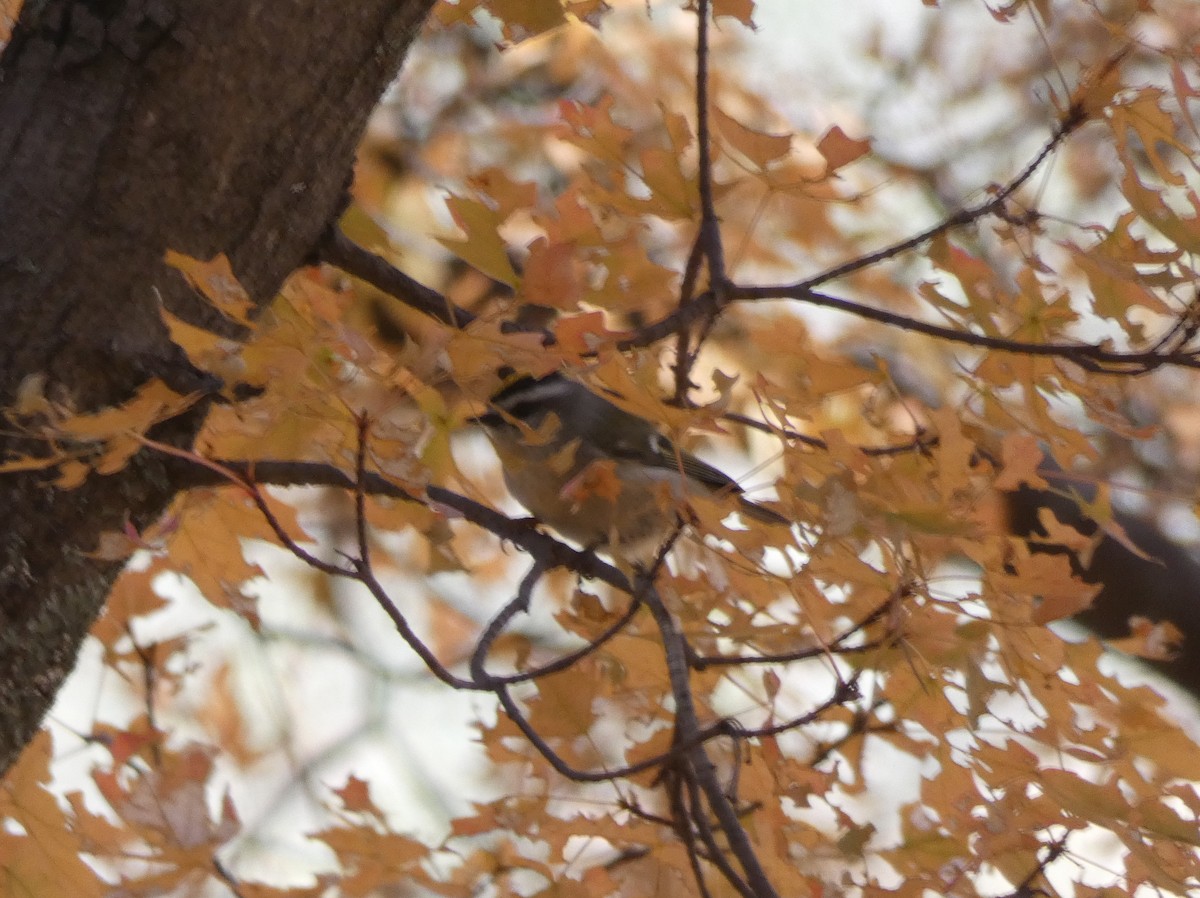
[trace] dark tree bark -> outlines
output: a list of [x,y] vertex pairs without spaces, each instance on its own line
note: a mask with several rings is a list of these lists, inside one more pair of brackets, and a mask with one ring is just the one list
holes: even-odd
[[[21,386],[34,374],[46,377],[46,396],[80,411],[118,404],[155,376],[183,392],[212,388],[168,342],[158,311],[159,302],[196,324],[228,331],[229,325],[192,295],[180,275],[162,262],[168,248],[203,259],[224,252],[259,309],[306,258],[342,206],[354,152],[369,111],[394,76],[432,0],[363,0],[339,5],[316,0],[28,0],[0,66],[0,405],[10,409]],[[158,517],[177,491],[161,462],[144,454],[117,475],[91,477],[81,489],[55,490],[47,474],[0,474],[0,506],[7,512],[0,536],[0,772],[8,767],[34,733],[63,680],[121,565],[91,558],[100,534],[130,522],[140,528]],[[203,407],[159,426],[154,437],[187,447],[203,419]],[[47,447],[10,420],[0,431],[2,454],[43,454]]]

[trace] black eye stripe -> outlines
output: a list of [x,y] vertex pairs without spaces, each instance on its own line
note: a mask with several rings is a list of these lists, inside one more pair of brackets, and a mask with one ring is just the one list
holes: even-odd
[[473,421],[486,427],[497,428],[507,425],[509,423],[497,412],[493,411],[489,411],[476,417]]
[[545,406],[541,403],[535,400],[529,399],[524,399],[514,404],[503,408],[507,414],[519,420],[526,420],[532,417],[540,410],[544,410]]
[[541,383],[528,377],[523,377],[499,391],[492,397],[491,402],[498,406],[503,406],[515,400],[519,401],[524,398],[532,391],[536,391]]

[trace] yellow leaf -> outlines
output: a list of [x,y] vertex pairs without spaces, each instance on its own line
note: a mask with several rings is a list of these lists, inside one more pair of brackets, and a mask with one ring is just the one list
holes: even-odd
[[1175,656],[1185,636],[1171,621],[1154,621],[1141,616],[1135,615],[1129,618],[1130,636],[1122,638],[1106,640],[1106,644],[1126,654],[1152,660],[1168,660]]
[[512,40],[519,41],[564,24],[566,20],[561,0],[489,0],[487,7],[504,25],[505,36]]
[[753,15],[755,7],[755,0],[714,0],[712,7],[712,14],[714,18],[727,17],[733,18],[749,28],[754,28]]
[[210,372],[227,384],[246,382],[246,366],[242,356],[243,344],[190,324],[167,311],[165,307],[160,309],[160,314],[167,327],[171,340],[184,351],[191,363],[200,370]]
[[232,321],[245,326],[251,326],[250,316],[253,310],[253,304],[233,272],[228,258],[222,254],[205,261],[168,250],[163,261],[181,272],[191,286],[210,302],[213,308]]
[[1090,782],[1077,774],[1062,769],[1043,769],[1040,774],[1039,783],[1049,796],[1058,802],[1065,811],[1087,821],[1111,828],[1123,827],[1129,816],[1129,804],[1114,781],[1104,784]]
[[649,203],[651,210],[666,218],[691,219],[698,208],[699,194],[695,179],[683,171],[681,164],[682,158],[675,149],[650,148],[643,151],[640,156],[642,178],[653,195]]
[[515,286],[519,279],[508,257],[508,247],[498,231],[506,217],[481,201],[452,195],[446,201],[447,208],[464,235],[462,239],[440,238],[439,242],[464,261],[490,277],[510,286]]
[[1034,489],[1045,489],[1048,485],[1038,471],[1044,457],[1037,438],[1031,434],[1018,431],[1014,431],[1005,436],[1001,449],[1001,471],[995,482],[995,487],[1000,490],[1012,491],[1025,484]]
[[132,399],[119,406],[112,406],[91,414],[79,415],[65,420],[59,424],[59,429],[65,434],[81,442],[100,441],[128,433],[144,433],[157,423],[178,414],[194,402],[193,398],[176,393],[160,380],[154,379],[143,384]]
[[67,817],[52,794],[44,785],[50,781],[49,763],[52,751],[52,741],[49,733],[43,729],[22,753],[18,763],[8,773],[0,790],[0,820],[12,820],[17,826],[0,826],[0,862],[6,894],[36,896],[69,895],[89,898],[109,891],[81,857],[85,847],[77,831],[75,821]]
[[605,316],[599,312],[592,312],[559,319],[555,325],[554,332],[559,346],[566,351],[582,355],[595,352],[601,347],[610,343],[622,334],[608,330],[605,326]]

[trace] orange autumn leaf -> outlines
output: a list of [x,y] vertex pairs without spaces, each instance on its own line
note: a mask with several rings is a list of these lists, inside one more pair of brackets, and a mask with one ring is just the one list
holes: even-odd
[[855,139],[848,137],[840,127],[835,125],[826,132],[818,142],[817,149],[826,162],[828,172],[831,173],[861,158],[870,151],[870,141],[863,139]]

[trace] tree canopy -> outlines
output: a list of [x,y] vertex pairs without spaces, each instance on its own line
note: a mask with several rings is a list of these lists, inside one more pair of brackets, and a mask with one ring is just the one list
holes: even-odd
[[[15,223],[0,236],[6,430],[0,485],[15,513],[4,547],[0,722],[10,758],[31,735],[89,629],[95,701],[81,718],[64,700],[9,773],[1,801],[4,882],[10,894],[272,894],[1181,895],[1200,886],[1200,752],[1163,684],[1112,672],[1112,654],[1143,658],[1195,689],[1195,566],[1182,546],[1195,531],[1197,314],[1197,9],[1187,2],[891,4],[862,42],[837,45],[858,81],[793,82],[778,10],[735,0],[675,4],[473,0],[434,5],[400,79],[384,94],[429,3],[376,3],[347,14],[310,3],[98,6],[54,0],[22,10],[0,65],[0,205]],[[556,371],[591,388],[729,473],[788,525],[756,521],[716,495],[663,496],[677,522],[649,562],[567,542],[514,505],[474,419],[502,383]],[[571,483],[572,496],[621,495],[623,482],[602,462]],[[395,786],[398,769],[427,764],[420,786]]]

